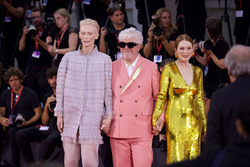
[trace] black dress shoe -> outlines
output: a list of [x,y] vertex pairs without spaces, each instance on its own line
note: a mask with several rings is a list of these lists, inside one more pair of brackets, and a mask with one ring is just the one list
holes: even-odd
[[161,140],[160,143],[160,151],[162,152],[166,152],[166,148],[167,150],[166,145],[166,140]]

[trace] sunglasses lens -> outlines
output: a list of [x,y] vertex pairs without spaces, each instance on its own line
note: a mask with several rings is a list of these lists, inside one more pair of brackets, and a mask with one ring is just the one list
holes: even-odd
[[119,44],[120,48],[125,48],[126,44],[127,43],[121,42]]
[[132,47],[136,46],[136,44],[132,42],[128,42],[130,43],[127,43],[128,48],[134,48]]
[[128,47],[128,48],[132,48],[138,44],[131,42],[128,43],[122,42],[119,43],[120,48],[125,48],[126,44]]

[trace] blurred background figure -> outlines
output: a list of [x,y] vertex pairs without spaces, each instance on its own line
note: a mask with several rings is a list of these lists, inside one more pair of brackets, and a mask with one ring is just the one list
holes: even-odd
[[48,37],[46,40],[46,41],[48,44],[48,52],[50,53],[53,58],[52,66],[58,67],[64,54],[65,54],[71,51],[75,51],[77,49],[78,43],[78,31],[74,28],[71,27],[71,21],[70,14],[65,8],[61,8],[61,9],[56,10],[54,14],[54,19],[56,23],[56,25],[59,30],[57,34],[55,36],[53,46],[52,43],[53,39],[52,37]]
[[250,15],[250,9],[249,11],[250,5],[250,1],[248,0],[234,0],[236,7],[236,13],[234,34],[236,37],[236,44],[240,44],[249,46],[250,44],[250,19],[249,21]]
[[[71,4],[74,1],[70,0],[43,0],[42,7],[42,11],[45,12],[45,16],[44,17],[46,21],[49,18],[53,18],[53,15],[56,10],[62,8],[68,9]],[[69,9],[70,14],[71,13],[71,9]]]
[[149,27],[151,20],[151,18],[149,18],[150,23],[148,21],[146,12],[148,11],[148,16],[151,17],[158,9],[162,7],[166,7],[165,4],[164,0],[156,0],[158,1],[152,0],[146,0],[148,9],[146,11],[145,4],[145,0],[135,0],[136,6],[137,10],[138,8],[138,13],[137,18],[139,24],[142,24],[142,30],[139,30],[142,32],[144,40],[143,43],[144,45],[146,42]]
[[107,53],[109,54],[113,62],[114,61],[119,59],[123,56],[121,54],[118,46],[119,42],[118,36],[120,32],[124,29],[132,27],[136,27],[133,25],[125,23],[125,11],[121,5],[115,5],[117,6],[113,6],[107,9],[107,12],[111,21],[111,24],[106,27],[102,27],[101,30],[100,44],[99,47],[100,52]]
[[245,96],[250,95],[250,91],[249,87],[250,81],[250,48],[242,45],[234,45],[227,54],[225,58],[225,65],[227,69],[232,83],[225,87],[214,92],[211,101],[211,106],[208,115],[208,124],[207,122],[208,129],[207,133],[206,142],[207,146],[209,147],[216,144],[223,146],[230,146],[234,144],[243,138],[237,133],[235,125],[235,121],[240,108],[242,107],[241,104]]
[[22,31],[22,25],[24,17],[25,7],[25,0],[0,0],[0,4],[1,20],[2,18],[0,25],[0,33],[3,33],[4,38],[3,39],[1,35],[1,44],[0,48],[1,50],[0,54],[1,58],[1,62],[3,63],[3,67],[6,71],[9,67],[14,65],[14,58],[17,58],[19,68],[23,71],[25,71],[26,65],[26,60],[28,60],[24,58],[19,56],[18,45],[19,36]]
[[[206,95],[205,104],[206,110],[206,117],[209,111],[210,103],[213,92],[225,86],[230,82],[227,70],[225,66],[224,60],[226,55],[229,50],[229,46],[226,40],[224,39],[222,31],[222,23],[220,19],[212,17],[213,18],[208,18],[206,21],[206,32],[209,38],[209,39],[212,43],[212,48],[206,49],[204,47],[200,49],[204,53],[203,57],[195,53],[194,57],[204,66],[206,66],[204,74],[205,76],[204,83],[204,87]],[[194,50],[198,49],[198,44],[194,44]]]
[[145,57],[148,58],[159,66],[161,62],[165,59],[174,58],[174,47],[175,39],[176,39],[178,35],[177,30],[171,19],[171,13],[168,9],[164,7],[165,8],[161,8],[156,11],[156,15],[152,16],[153,17],[153,21],[149,30],[148,31],[148,35],[147,42],[144,47],[143,52]]
[[[176,24],[178,31],[179,34],[188,34],[193,39],[197,41],[202,41],[204,40],[205,32],[205,23],[207,16],[205,5],[205,0],[176,0],[177,5],[177,9]],[[200,64],[196,59],[192,58],[191,57],[190,61],[192,64],[197,65],[202,68]]]
[[[47,28],[42,24],[43,18],[42,14],[40,10],[36,8],[31,9],[32,17],[32,25],[27,25],[23,27],[23,33],[21,38],[19,42],[19,50],[25,52],[22,55],[27,54],[28,58],[27,64],[26,73],[27,86],[32,89],[36,92],[39,98],[39,99],[41,103],[44,95],[44,94],[50,90],[49,84],[47,82],[46,77],[46,73],[47,69],[51,66],[52,56],[48,53],[47,48],[46,39],[49,33]],[[33,24],[34,28],[31,28]]]

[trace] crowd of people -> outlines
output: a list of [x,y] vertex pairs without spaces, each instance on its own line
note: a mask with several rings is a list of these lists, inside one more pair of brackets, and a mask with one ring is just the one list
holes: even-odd
[[[250,93],[248,88],[250,83],[250,48],[243,45],[237,45],[230,48],[222,33],[222,23],[220,19],[214,17],[206,19],[202,17],[195,17],[204,21],[204,25],[211,47],[205,47],[204,43],[196,42],[202,39],[200,30],[197,39],[191,25],[184,34],[173,22],[171,12],[165,7],[160,7],[152,17],[152,23],[145,36],[132,24],[127,23],[123,0],[123,5],[119,4],[107,7],[107,15],[111,23],[103,27],[98,21],[88,18],[80,21],[79,31],[71,26],[70,14],[66,8],[53,9],[54,25],[43,24],[43,14],[40,9],[34,8],[30,11],[33,28],[29,25],[21,27],[22,36],[17,43],[19,55],[19,68],[11,66],[12,57],[15,53],[15,49],[7,40],[6,47],[12,48],[2,61],[6,70],[4,74],[4,80],[10,87],[1,93],[0,106],[1,141],[9,139],[11,151],[11,167],[20,166],[20,157],[22,153],[26,165],[30,164],[39,165],[48,160],[57,146],[63,147],[64,155],[64,167],[78,167],[80,158],[83,167],[91,166],[98,167],[100,154],[104,167],[151,167],[153,160],[153,153],[152,146],[155,136],[161,135],[159,141],[166,147],[160,150],[166,152],[166,165],[175,166],[199,166],[204,163],[209,166],[214,165],[228,166],[230,164],[249,166],[250,153],[245,148],[249,148],[250,110],[248,106],[250,99]],[[7,0],[0,0],[0,4],[4,9],[6,15],[4,25],[15,24],[24,14],[24,2],[12,0],[10,4]],[[31,142],[41,142],[38,158],[32,154]],[[184,1],[178,1],[179,15],[184,14],[183,7]],[[242,156],[237,155],[239,148],[243,150]],[[190,17],[183,23],[189,25]],[[50,17],[51,9],[44,17]],[[13,39],[17,40],[17,34],[13,33]],[[204,6],[204,2],[199,5]]]

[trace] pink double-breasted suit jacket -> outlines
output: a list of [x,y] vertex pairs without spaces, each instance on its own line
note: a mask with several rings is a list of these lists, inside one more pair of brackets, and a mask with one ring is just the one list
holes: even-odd
[[[113,114],[114,114],[109,136],[115,138],[127,138],[152,137],[152,126],[151,119],[154,107],[154,100],[156,100],[157,93],[159,92],[159,81],[160,75],[156,64],[144,58],[139,55],[139,57],[134,69],[130,78],[129,78],[124,60],[122,58],[112,63],[112,82],[113,104]],[[137,70],[139,68],[141,68],[139,75],[132,82],[124,92],[123,90],[131,78]]]

